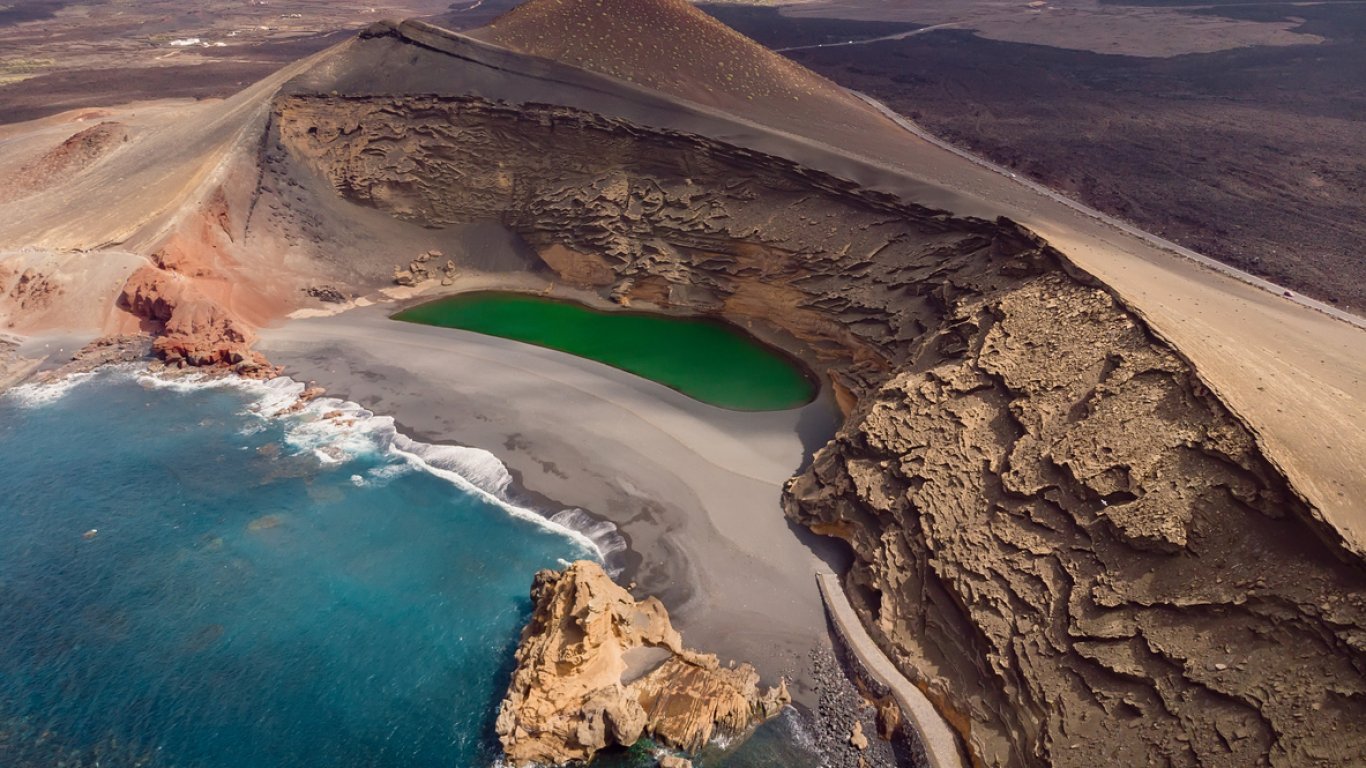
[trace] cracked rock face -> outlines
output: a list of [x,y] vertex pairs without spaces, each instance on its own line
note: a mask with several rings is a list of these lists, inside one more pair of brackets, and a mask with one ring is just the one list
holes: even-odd
[[[790,518],[852,546],[851,598],[886,651],[938,703],[982,765],[1343,765],[1366,759],[1366,573],[1262,453],[1250,430],[1206,389],[1187,361],[1147,330],[1142,320],[1051,248],[1013,223],[952,217],[771,157],[706,138],[648,128],[562,107],[499,104],[475,97],[292,95],[276,100],[266,168],[307,164],[343,197],[431,227],[494,220],[521,235],[559,279],[618,297],[767,325],[794,340],[828,373],[849,419],[842,431],[788,487],[784,504]],[[593,715],[576,750],[636,727],[637,714],[584,700]]]
[[716,735],[734,736],[775,715],[789,702],[785,686],[761,692],[758,673],[747,664],[722,668],[716,657],[685,649],[662,604],[653,597],[637,602],[595,563],[581,560],[562,572],[540,571],[532,586],[533,614],[516,653],[517,667],[495,724],[508,758],[514,765],[553,764],[590,760],[599,750],[612,745],[629,746],[645,735],[672,747],[695,753]]
[[1107,293],[1048,275],[992,300],[960,307],[954,318],[968,343],[961,355],[925,354],[865,399],[841,433],[787,489],[786,509],[793,519],[850,541],[857,555],[848,591],[885,648],[962,725],[973,753],[986,765],[1347,765],[1366,760],[1363,659],[1366,579],[1306,525],[1307,513],[1260,455],[1248,431],[1193,377],[1184,361],[1152,339]]
[[860,389],[880,383],[902,359],[906,344],[932,327],[957,295],[985,292],[1042,268],[1040,246],[1017,227],[950,217],[772,157],[700,137],[649,129],[569,108],[501,105],[478,98],[401,97],[394,98],[293,95],[277,99],[266,168],[281,168],[298,159],[313,167],[344,197],[428,226],[495,220],[519,233],[566,283],[608,289],[614,296],[770,323],[803,341],[846,387]]

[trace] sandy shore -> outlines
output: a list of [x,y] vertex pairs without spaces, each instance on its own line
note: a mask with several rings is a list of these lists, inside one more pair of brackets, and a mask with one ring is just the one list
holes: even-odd
[[58,332],[28,336],[0,332],[0,392],[21,383],[42,372],[54,371],[68,365],[77,351],[93,340],[93,334],[64,333]]
[[314,380],[333,393],[395,418],[404,432],[422,441],[467,444],[494,452],[514,472],[534,506],[579,507],[616,524],[632,545],[622,583],[636,582],[635,595],[657,595],[670,610],[689,645],[732,659],[752,661],[769,681],[784,673],[795,678],[793,694],[805,704],[815,699],[806,673],[809,650],[829,644],[822,604],[812,573],[841,565],[833,545],[789,524],[780,511],[781,486],[837,427],[837,412],[828,393],[804,409],[769,413],[737,413],[702,404],[672,390],[607,366],[557,352],[471,333],[388,320],[396,306],[382,303],[333,316],[293,320],[264,332],[260,349],[294,378]]

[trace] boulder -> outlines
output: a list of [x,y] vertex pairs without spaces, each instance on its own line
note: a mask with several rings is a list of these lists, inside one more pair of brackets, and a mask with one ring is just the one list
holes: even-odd
[[589,761],[600,750],[613,745],[629,746],[645,735],[669,747],[696,752],[716,735],[738,736],[777,713],[790,701],[785,685],[762,690],[758,674],[749,663],[723,667],[715,656],[685,649],[662,604],[653,597],[638,601],[614,583],[597,563],[581,560],[562,572],[545,570],[536,575],[531,592],[535,607],[516,653],[517,667],[497,719],[496,729],[511,766]]

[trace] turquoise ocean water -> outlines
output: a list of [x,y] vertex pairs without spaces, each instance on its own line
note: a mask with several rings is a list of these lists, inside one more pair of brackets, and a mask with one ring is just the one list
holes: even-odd
[[[0,766],[172,766],[217,768],[493,766],[499,757],[492,722],[511,670],[512,651],[530,610],[528,588],[534,571],[613,549],[611,531],[574,532],[506,502],[507,473],[493,457],[478,450],[417,444],[396,433],[391,422],[339,401],[319,400],[297,415],[268,417],[295,398],[299,385],[175,385],[126,372],[97,374],[73,386],[17,391],[0,400]],[[741,748],[704,757],[702,765],[748,768],[812,765],[797,718],[790,715],[765,727]],[[599,760],[602,766],[640,766],[654,762],[644,748]]]

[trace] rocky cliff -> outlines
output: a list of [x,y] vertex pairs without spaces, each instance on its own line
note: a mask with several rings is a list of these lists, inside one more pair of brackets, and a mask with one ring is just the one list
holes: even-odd
[[614,584],[599,565],[581,560],[562,572],[541,571],[532,586],[533,612],[516,653],[517,668],[495,725],[509,760],[515,765],[552,764],[589,760],[605,746],[633,744],[644,735],[682,750],[697,751],[715,736],[734,736],[775,715],[789,702],[785,687],[760,691],[758,673],[747,664],[723,667],[716,657],[685,649],[662,604],[654,597],[637,602],[627,591]]
[[843,387],[863,389],[884,380],[905,357],[908,343],[934,326],[957,294],[986,292],[1046,268],[1034,239],[1014,225],[959,218],[906,203],[774,157],[698,136],[643,128],[620,120],[562,107],[509,106],[474,97],[356,98],[298,94],[278,99],[266,167],[281,170],[301,160],[323,174],[340,195],[431,227],[494,219],[518,233],[565,282],[606,291],[624,301],[638,300],[770,324],[801,341],[806,352],[826,362]]
[[769,328],[827,371],[850,419],[841,433],[789,487],[785,507],[792,519],[850,543],[856,558],[847,586],[876,638],[952,719],[977,763],[995,766],[1169,763],[1174,765],[1341,764],[1366,759],[1366,580],[1360,564],[1261,452],[1254,434],[1203,385],[1197,371],[1128,308],[1054,250],[1010,222],[961,218],[873,192],[789,162],[698,136],[653,129],[565,107],[502,104],[476,97],[383,97],[297,92],[276,100],[266,168],[306,164],[349,199],[431,227],[493,219],[522,235],[559,279],[631,300],[713,314]]
[[843,431],[787,489],[787,514],[815,530],[850,541],[857,557],[847,590],[884,646],[958,724],[976,758],[985,765],[1348,765],[1366,759],[1363,577],[1358,563],[1343,561],[1340,549],[1316,535],[1309,512],[1258,452],[1253,437],[1202,385],[1181,358],[1152,337],[1106,293],[1049,275],[1004,295],[961,305],[951,325],[966,347],[950,355],[930,348],[863,400]]

